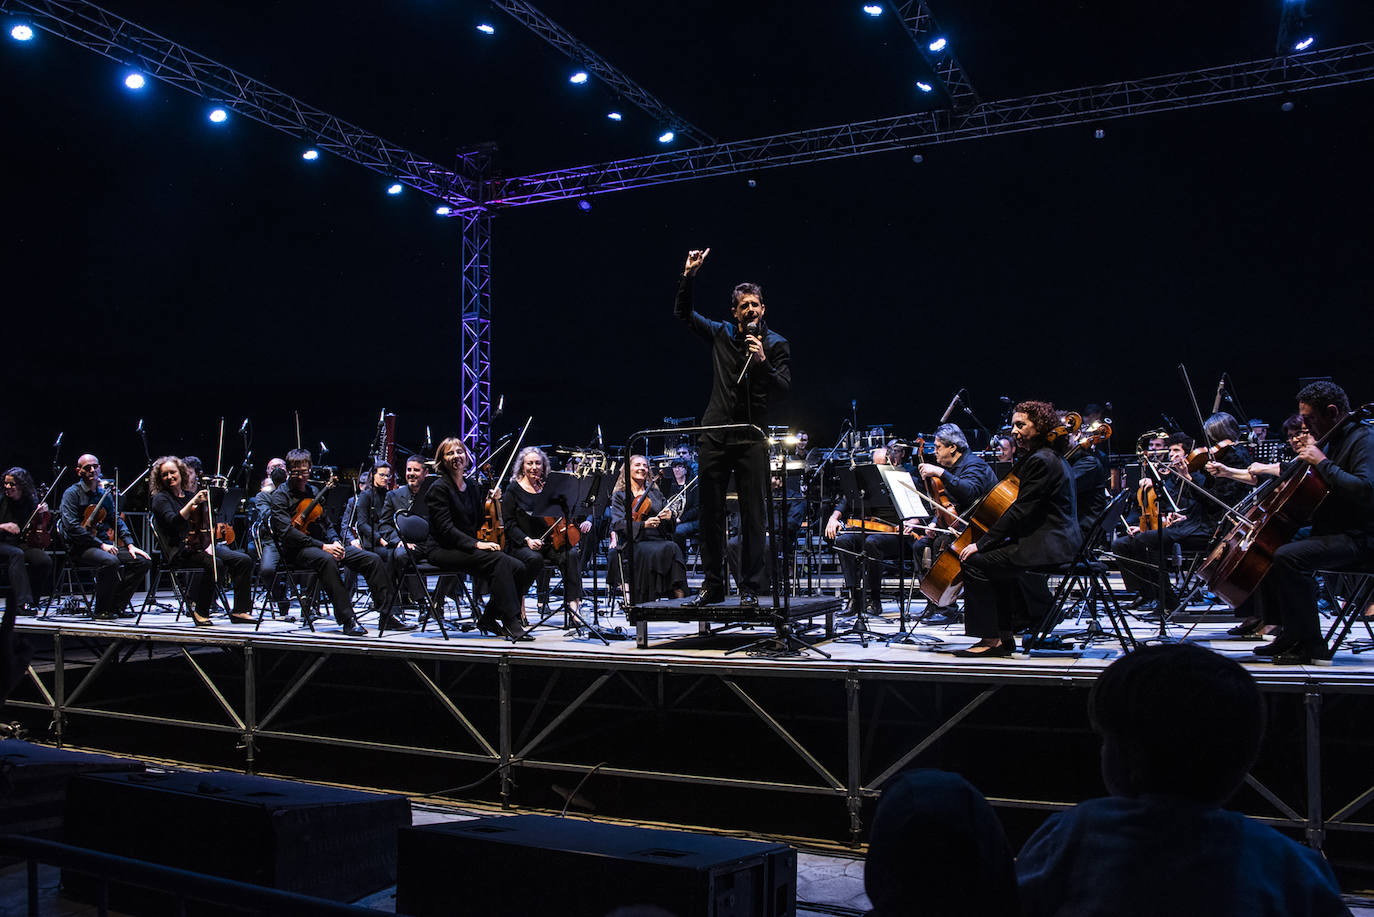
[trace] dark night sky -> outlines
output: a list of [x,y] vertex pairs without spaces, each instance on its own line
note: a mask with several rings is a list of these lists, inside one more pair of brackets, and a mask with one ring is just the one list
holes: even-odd
[[[713,248],[697,287],[701,311],[723,314],[729,288],[744,278],[764,284],[771,326],[793,340],[795,397],[782,415],[827,440],[858,400],[861,423],[892,422],[905,434],[930,430],[953,391],[966,386],[978,414],[995,421],[998,395],[1113,402],[1122,448],[1164,410],[1195,426],[1175,365],[1186,362],[1207,408],[1220,372],[1229,370],[1247,412],[1278,421],[1289,411],[1298,376],[1333,374],[1357,401],[1374,399],[1369,360],[1371,89],[1368,85],[1303,94],[1282,114],[1278,99],[1110,122],[1100,142],[1089,125],[931,148],[915,166],[908,151],[759,173],[754,190],[738,175],[599,197],[587,214],[568,201],[502,212],[494,222],[493,391],[507,397],[497,432],[534,414],[534,442],[586,443],[600,422],[609,441],[705,407],[708,354],[670,318],[674,277],[689,246]],[[65,430],[64,460],[87,448],[137,474],[144,460],[134,425],[145,418],[154,451],[213,453],[217,418],[229,418],[226,464],[241,459],[237,422],[253,418],[255,466],[290,445],[292,411],[299,408],[307,442],[328,441],[336,463],[360,460],[381,407],[397,412],[402,444],[457,429],[460,333],[457,224],[432,216],[433,203],[412,190],[391,200],[382,177],[336,158],[305,164],[299,142],[240,116],[213,128],[200,101],[156,82],[139,97],[121,88],[121,66],[41,32],[33,44],[0,46],[7,185],[3,245],[12,398],[0,424],[7,456],[45,473],[55,435]],[[479,3],[408,2],[377,5],[111,0],[114,12],[443,163],[459,146],[495,139],[507,175],[653,153],[658,126],[630,107],[619,125],[603,117],[616,104],[605,86],[569,87],[570,62],[513,21]],[[916,111],[920,61],[897,23],[830,2],[555,3],[540,8],[697,125],[724,140]],[[932,2],[985,99],[1266,57],[1273,52],[1279,3],[1135,4]],[[1326,47],[1374,37],[1370,4],[1324,0],[1314,26]],[[498,26],[492,39],[472,29],[481,18]]]

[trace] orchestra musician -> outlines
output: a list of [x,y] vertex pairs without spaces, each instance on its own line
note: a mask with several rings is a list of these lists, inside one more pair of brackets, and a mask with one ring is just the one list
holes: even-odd
[[289,617],[289,601],[285,582],[273,578],[279,562],[279,553],[275,543],[265,529],[271,514],[271,494],[286,483],[287,471],[285,459],[275,456],[267,464],[267,476],[262,483],[259,491],[247,502],[247,511],[249,518],[248,535],[245,548],[251,555],[256,553],[259,563],[258,575],[263,584],[271,583],[280,616]]
[[40,504],[32,477],[24,468],[15,466],[5,471],[3,479],[3,495],[0,499],[0,556],[8,569],[10,589],[6,609],[14,608],[17,614],[37,614],[35,599],[51,590],[52,559],[45,550],[28,542],[24,528],[36,514],[46,513],[48,509],[45,503]]
[[[550,504],[542,495],[550,468],[547,455],[538,446],[526,446],[517,454],[514,473],[502,496],[502,514],[507,536],[507,551],[524,563],[534,576],[538,601],[541,609],[549,605],[551,565],[561,572],[565,604],[577,614],[582,596],[580,551],[570,544],[561,549],[556,548],[549,533],[551,526],[546,517],[562,516],[568,525],[574,525],[567,517],[568,507]],[[591,530],[591,521],[583,520],[577,527],[583,535]]]
[[64,490],[60,505],[60,525],[71,559],[80,566],[96,567],[96,599],[92,617],[98,620],[111,620],[117,617],[135,617],[126,607],[150,567],[150,556],[133,542],[132,534],[122,518],[114,514],[115,500],[111,490],[104,487],[100,478],[101,462],[93,454],[83,454],[78,458],[76,468],[79,480]]
[[[629,524],[634,525],[633,569],[628,573],[631,602],[651,601],[665,595],[681,598],[686,594],[686,571],[683,556],[677,545],[671,538],[674,522],[673,514],[660,490],[649,481],[649,461],[642,454],[630,457],[630,504],[627,510],[624,476],[617,476],[610,507],[612,530],[622,558]],[[625,581],[623,570],[619,582]]]
[[339,566],[357,571],[367,582],[373,602],[383,619],[385,630],[407,631],[415,628],[391,616],[392,590],[381,558],[374,553],[351,545],[345,546],[327,513],[319,512],[317,521],[301,520],[304,530],[293,521],[322,496],[309,481],[313,458],[308,450],[297,449],[288,452],[285,459],[288,473],[287,482],[271,494],[269,524],[285,560],[295,566],[308,567],[316,573],[333,606],[335,618],[344,634],[350,636],[365,636],[368,631],[359,624],[354,611],[351,591],[345,587]]
[[671,479],[661,484],[658,488],[668,500],[672,500],[685,489],[687,493],[678,502],[681,508],[674,516],[675,524],[673,538],[685,558],[687,554],[687,540],[699,532],[700,493],[699,487],[693,486],[688,489],[691,480],[689,459],[684,459],[679,452],[679,457],[675,458],[671,465]]
[[234,604],[230,619],[233,623],[254,624],[252,587],[253,561],[248,555],[218,543],[211,545],[213,521],[208,490],[200,490],[190,494],[182,488],[190,470],[179,457],[161,456],[154,462],[150,485],[152,517],[160,538],[166,565],[198,569],[188,588],[193,622],[197,627],[213,624],[210,615],[215,602],[216,585],[213,575],[216,570],[224,571],[234,590]]
[[[1080,446],[1069,467],[1074,478],[1080,528],[1085,538],[1110,501],[1108,490],[1110,475],[1109,461],[1106,450],[1095,445]],[[1090,436],[1091,423],[1089,419],[1095,409],[1095,421],[1101,421],[1101,408],[1096,405],[1087,405],[1080,428],[1073,436],[1073,442],[1076,446],[1080,440]]]
[[1040,623],[1053,602],[1044,574],[1034,572],[1037,567],[1066,563],[1073,559],[1081,544],[1072,474],[1061,452],[1068,437],[1051,441],[1049,434],[1060,422],[1052,404],[1041,401],[1023,401],[1016,405],[1012,417],[1013,436],[1023,457],[1016,468],[1020,493],[1002,515],[990,525],[985,535],[961,550],[966,634],[980,638],[977,643],[952,655],[965,657],[1010,656],[1014,650],[1014,633],[1023,627]]
[[[842,572],[848,599],[845,614],[857,615],[861,608],[866,608],[869,614],[879,615],[883,613],[880,590],[885,557],[896,557],[901,543],[896,535],[859,529],[842,531],[844,519],[859,512],[860,507],[849,507],[847,495],[842,495],[836,502],[825,529],[825,538],[832,540]],[[887,447],[878,446],[872,450],[871,459],[873,465],[888,465]],[[860,582],[860,558],[864,558],[864,580]]]
[[1009,463],[1013,461],[1015,456],[1015,442],[1012,436],[998,434],[993,437],[992,443],[993,449],[992,460],[1001,463]]
[[[765,307],[760,286],[750,283],[737,284],[732,294],[731,323],[711,320],[692,309],[692,282],[710,251],[706,249],[689,251],[675,298],[674,314],[711,347],[713,369],[711,397],[702,419],[703,425],[752,424],[764,429],[770,403],[787,396],[791,380],[789,341],[764,324]],[[769,476],[767,443],[748,430],[704,433],[698,440],[701,514],[700,545],[704,579],[700,592],[688,602],[692,607],[722,602],[725,596],[725,505],[730,474],[734,472],[739,499],[744,587],[739,598],[742,607],[757,607],[757,596],[767,590],[765,525],[764,508]]]
[[[1374,548],[1374,427],[1349,419],[1350,405],[1346,391],[1330,381],[1308,383],[1297,395],[1298,411],[1309,433],[1298,450],[1294,473],[1309,469],[1318,476],[1328,491],[1312,516],[1309,535],[1280,546],[1274,553],[1272,566],[1260,581],[1255,596],[1261,613],[1268,621],[1271,607],[1277,607],[1283,633],[1271,643],[1254,649],[1255,656],[1272,658],[1275,663],[1299,664],[1329,659],[1329,651],[1323,640],[1318,612],[1316,570],[1341,570],[1368,563]],[[1315,442],[1323,437],[1328,437],[1321,447]]]
[[[921,462],[916,469],[924,482],[939,479],[957,514],[963,516],[998,482],[995,473],[982,457],[970,451],[967,439],[958,426],[952,423],[940,424],[935,433],[935,463]],[[933,557],[949,545],[954,536],[942,533],[926,533],[916,539],[912,556],[919,559],[928,547]],[[961,618],[956,605],[940,606],[928,602],[922,616],[922,623],[935,625],[953,623]],[[949,520],[942,520],[941,527],[948,527]]]
[[[424,494],[430,526],[429,539],[422,549],[429,563],[446,570],[483,576],[487,580],[489,596],[484,612],[477,622],[480,629],[514,641],[531,641],[535,638],[522,625],[523,599],[534,577],[534,570],[504,550],[498,542],[478,539],[478,532],[487,514],[479,485],[466,475],[471,466],[471,457],[461,439],[449,436],[439,444],[435,456],[437,478]],[[490,499],[499,500],[499,494],[494,492]]]
[[[417,453],[407,457],[404,467],[404,484],[386,493],[378,519],[377,532],[379,540],[392,550],[393,569],[402,569],[402,556],[410,553],[418,561],[423,560],[423,544],[407,542],[402,538],[396,523],[397,515],[416,515],[428,520],[428,509],[422,493],[427,475],[426,460]],[[451,573],[439,577],[431,597],[441,609],[446,596],[458,601],[460,578]],[[413,597],[422,593],[412,573],[405,580],[407,592]]]

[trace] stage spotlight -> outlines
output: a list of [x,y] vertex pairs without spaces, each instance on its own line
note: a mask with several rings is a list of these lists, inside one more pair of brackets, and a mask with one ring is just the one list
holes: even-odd
[[588,82],[588,74],[584,71],[579,71],[569,76],[569,81],[574,84],[584,84]]
[[1295,109],[1294,103],[1290,100],[1285,100],[1280,107],[1281,111],[1286,113],[1291,112]]
[[924,93],[929,93],[933,91],[933,87],[931,84],[921,81],[917,81],[916,86]]
[[314,148],[308,148],[302,154],[302,158],[307,161],[317,161],[320,155],[318,150]]
[[747,186],[752,189],[755,189],[757,186],[757,180],[753,178],[749,178],[747,181]]
[[1294,47],[1294,51],[1299,52],[1305,51],[1313,45],[1315,41],[1315,36],[1308,36],[1295,43]]
[[658,136],[658,142],[665,144],[670,143],[675,139],[675,133],[672,131],[667,131]]
[[34,33],[30,26],[23,24],[17,24],[10,30],[10,34],[13,39],[18,41],[25,42],[32,40]]
[[587,198],[578,199],[577,206],[583,213],[588,212],[593,208],[591,203]]
[[441,216],[449,216],[452,212],[451,208],[447,205],[441,205],[435,208],[435,214]]
[[387,187],[386,193],[390,195],[399,195],[403,189],[403,185],[397,181]]
[[925,160],[922,154],[917,153],[912,155],[911,160],[914,164],[920,164]]
[[1104,139],[1106,133],[1104,129],[1098,128],[1094,130],[1094,138],[1099,140]]
[[878,17],[883,11],[882,5],[877,4],[867,4],[862,7],[863,12],[872,17]]
[[124,84],[128,89],[136,91],[142,90],[146,85],[146,79],[141,73],[135,72],[130,72],[124,79]]
[[208,120],[216,124],[224,123],[227,119],[228,115],[226,110],[222,108],[215,108],[208,113]]
[[493,35],[495,31],[494,27],[487,23],[481,23],[476,26],[478,31],[488,35]]
[[614,121],[618,122],[622,121],[622,114],[616,111],[612,111],[607,114],[608,119]]
[[947,40],[943,37],[939,37],[933,41],[927,46],[932,53],[938,53],[944,50],[947,46]]

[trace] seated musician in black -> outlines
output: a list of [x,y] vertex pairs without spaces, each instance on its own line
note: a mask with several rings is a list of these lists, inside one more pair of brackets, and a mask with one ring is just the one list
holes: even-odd
[[675,524],[673,539],[685,558],[688,552],[688,538],[696,535],[699,530],[699,519],[700,505],[699,488],[693,485],[690,459],[682,456],[681,449],[678,457],[671,462],[671,479],[661,482],[659,488],[667,500],[672,500],[685,489],[686,495],[675,502],[679,510],[675,516]]
[[266,527],[271,514],[271,495],[277,489],[285,485],[287,477],[286,460],[275,456],[267,464],[267,476],[261,484],[258,492],[246,502],[249,521],[245,550],[252,556],[256,556],[259,562],[258,572],[259,580],[262,584],[274,583],[272,598],[276,600],[280,616],[289,620],[289,602],[285,581],[274,581],[274,574],[279,562],[279,552]]
[[[113,491],[102,486],[99,459],[92,454],[83,454],[77,461],[78,481],[65,490],[60,503],[60,526],[72,561],[80,565],[96,567],[96,598],[93,618],[103,620],[135,616],[126,607],[150,568],[150,556],[134,544],[132,534],[122,518],[113,517],[115,503]],[[106,514],[103,522],[95,522],[102,510]]]
[[965,609],[965,633],[979,638],[977,644],[953,654],[966,657],[1009,656],[1014,652],[1014,634],[1023,627],[1040,625],[1053,602],[1045,576],[1035,568],[1071,562],[1081,544],[1072,474],[1060,451],[1067,446],[1067,436],[1049,439],[1059,421],[1052,403],[1028,400],[1015,405],[1011,426],[1021,458],[1016,468],[1020,483],[1018,497],[989,527],[985,535],[961,550]]
[[[878,532],[869,532],[857,528],[841,531],[845,518],[858,518],[860,507],[851,507],[845,495],[836,501],[831,517],[826,524],[825,537],[832,540],[843,576],[848,599],[845,614],[854,615],[866,607],[869,614],[882,615],[881,582],[885,563],[883,558],[897,555],[899,536]],[[889,464],[887,448],[875,447],[871,456],[873,465]],[[864,558],[864,577],[861,584],[859,570],[860,558]]]
[[375,553],[342,543],[338,532],[326,513],[320,512],[318,520],[305,526],[305,531],[295,526],[292,518],[306,509],[320,494],[308,481],[313,462],[309,451],[297,449],[287,453],[286,460],[288,475],[286,483],[271,494],[269,525],[285,560],[292,565],[307,567],[316,573],[333,606],[335,618],[346,636],[365,636],[368,631],[359,624],[354,611],[351,592],[346,588],[339,570],[340,566],[357,571],[367,582],[374,606],[380,610],[386,630],[413,630],[413,626],[390,617],[392,587],[386,576],[383,561]]
[[534,639],[523,627],[523,599],[535,575],[528,566],[504,551],[498,542],[478,539],[477,535],[485,517],[484,495],[476,481],[466,476],[471,464],[470,454],[460,438],[450,437],[440,442],[435,455],[437,478],[424,494],[430,528],[429,538],[422,549],[428,562],[442,569],[485,577],[490,592],[484,613],[476,622],[482,630],[516,641],[530,641]]
[[[549,468],[548,456],[538,446],[527,446],[517,455],[513,476],[502,495],[502,516],[507,538],[507,551],[527,566],[526,575],[534,577],[541,612],[549,605],[551,567],[556,567],[561,573],[565,604],[575,613],[579,611],[582,595],[580,551],[570,544],[560,549],[555,547],[551,529],[553,524],[545,518],[563,517],[565,524],[574,525],[565,517],[571,508],[549,503],[543,494]],[[580,534],[591,530],[591,522],[583,520],[578,526]]]
[[252,587],[253,561],[247,554],[233,550],[223,544],[215,544],[213,560],[210,554],[211,537],[206,527],[212,523],[207,489],[188,494],[183,488],[189,469],[177,456],[162,456],[154,462],[150,483],[151,511],[163,552],[163,563],[171,567],[192,568],[200,571],[189,584],[192,618],[196,626],[209,626],[216,597],[215,571],[233,584],[234,604],[230,619],[233,623],[254,624],[256,620],[252,613]]
[[[924,481],[939,480],[956,513],[965,518],[968,512],[997,482],[995,473],[981,456],[971,452],[966,437],[956,424],[948,423],[939,426],[935,433],[935,463],[921,461],[916,470]],[[928,547],[932,560],[952,542],[954,536],[943,533],[928,533],[920,536],[913,546],[913,557],[919,559]],[[922,616],[922,623],[937,625],[952,623],[962,618],[955,604],[940,607],[928,602]],[[948,528],[951,520],[938,518],[931,520],[942,528]]]
[[608,584],[624,585],[628,579],[631,602],[638,603],[652,601],[669,594],[678,599],[686,595],[686,572],[683,556],[671,537],[674,521],[673,513],[661,491],[651,483],[648,460],[643,454],[630,457],[630,495],[628,510],[624,474],[617,476],[610,507],[615,557],[611,562],[618,567],[622,566],[629,527],[633,523],[634,543],[632,569],[622,569],[614,577],[608,571]]
[[0,560],[8,569],[10,589],[6,604],[7,609],[14,608],[16,614],[36,614],[35,597],[49,593],[51,586],[52,559],[46,551],[27,542],[24,529],[38,513],[47,511],[47,505],[39,503],[32,476],[23,467],[13,467],[4,472],[3,495],[0,499]]
[[[418,562],[424,560],[423,543],[405,542],[397,525],[397,516],[414,515],[425,519],[427,525],[428,509],[423,497],[427,477],[426,460],[416,453],[408,457],[404,466],[404,484],[386,493],[378,519],[377,528],[378,538],[392,549],[393,570],[409,569],[405,559],[408,555]],[[445,597],[453,597],[456,604],[460,592],[461,578],[453,574],[439,577],[431,596],[438,610],[442,610]],[[403,578],[404,589],[413,599],[422,593],[414,573]]]
[[[390,582],[395,583],[397,566],[396,555],[399,539],[395,532],[386,530],[382,523],[387,498],[390,493],[393,480],[393,470],[390,464],[384,461],[374,463],[368,475],[369,485],[356,496],[352,516],[352,527],[355,538],[352,544],[365,550],[375,553],[382,559],[386,575]],[[403,620],[398,590],[393,590],[393,602],[390,612],[393,619]]]
[[[1312,471],[1329,491],[1312,515],[1308,537],[1281,545],[1274,553],[1272,566],[1260,581],[1255,597],[1262,615],[1268,620],[1271,607],[1278,607],[1283,633],[1271,643],[1254,650],[1257,657],[1269,657],[1278,663],[1295,664],[1327,660],[1331,656],[1322,636],[1317,603],[1316,570],[1368,569],[1374,552],[1374,428],[1348,417],[1350,406],[1346,392],[1330,381],[1311,382],[1297,394],[1298,410],[1310,434],[1300,447],[1293,464],[1285,469],[1285,475]],[[1316,442],[1327,436],[1322,446]]]
[[[1106,450],[1095,445],[1079,447],[1070,465],[1071,471],[1074,478],[1079,522],[1082,535],[1086,537],[1110,501],[1108,489],[1110,474],[1109,462]],[[1076,445],[1079,439],[1088,435],[1089,425],[1087,411],[1096,407],[1099,421],[1102,409],[1095,405],[1087,405],[1082,426],[1073,439]]]
[[1124,586],[1138,595],[1131,608],[1149,611],[1171,611],[1178,602],[1168,576],[1164,577],[1165,594],[1160,602],[1161,562],[1161,546],[1166,559],[1176,543],[1186,550],[1199,550],[1206,547],[1215,529],[1220,510],[1214,503],[1183,482],[1184,476],[1200,489],[1206,485],[1207,477],[1201,472],[1187,473],[1187,458],[1193,447],[1193,439],[1184,433],[1174,433],[1167,438],[1168,464],[1160,470],[1164,478],[1162,489],[1157,486],[1150,471],[1146,469],[1138,485],[1141,490],[1153,489],[1160,516],[1160,529],[1142,530],[1140,526],[1140,500],[1135,501],[1125,519],[1129,534],[1115,537],[1110,550],[1118,557]]

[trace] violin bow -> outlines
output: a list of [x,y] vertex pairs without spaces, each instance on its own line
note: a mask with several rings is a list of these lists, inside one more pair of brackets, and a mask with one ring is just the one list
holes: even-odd
[[1200,405],[1198,401],[1187,370],[1185,364],[1179,363],[1178,369],[1186,389],[1200,427],[1203,437],[1203,441],[1208,445],[1209,452],[1216,447],[1206,429],[1205,420],[1201,414]]
[[35,508],[31,513],[24,525],[20,530],[21,535],[26,531],[38,515],[39,507],[46,503],[47,496],[51,495],[58,482],[66,472],[67,468],[63,467],[58,473],[52,482],[48,486],[43,499],[36,500]]

